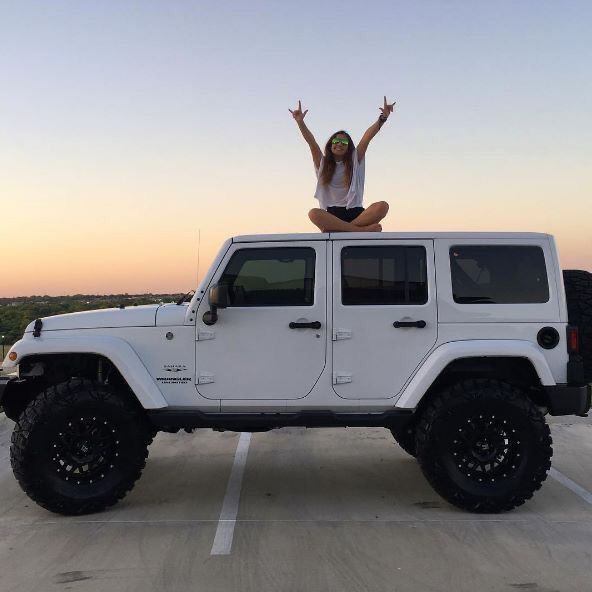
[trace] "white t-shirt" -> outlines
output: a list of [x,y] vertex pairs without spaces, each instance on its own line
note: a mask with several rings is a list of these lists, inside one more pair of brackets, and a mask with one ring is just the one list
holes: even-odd
[[314,197],[318,199],[322,209],[326,209],[333,206],[345,207],[349,209],[356,207],[362,207],[363,200],[365,173],[365,158],[359,163],[356,149],[352,155],[353,163],[352,181],[349,188],[343,186],[345,171],[345,165],[340,162],[336,162],[336,168],[334,172],[333,177],[328,185],[321,185],[320,178],[323,168],[325,159],[323,155],[318,170],[315,166],[315,171],[317,178],[317,185]]

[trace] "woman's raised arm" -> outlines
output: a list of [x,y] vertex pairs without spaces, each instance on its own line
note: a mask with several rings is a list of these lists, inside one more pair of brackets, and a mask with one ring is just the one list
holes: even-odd
[[294,110],[288,109],[296,121],[301,132],[311,151],[314,164],[317,169],[320,167],[320,163],[322,156],[322,152],[313,135],[304,122],[304,118],[308,110],[302,112],[301,102],[299,99],[298,108]]
[[384,106],[380,108],[381,114],[376,122],[372,124],[364,134],[357,147],[358,161],[359,163],[363,159],[370,141],[378,132],[382,126],[387,120],[390,114],[394,109],[395,102],[388,104],[385,95],[384,100]]

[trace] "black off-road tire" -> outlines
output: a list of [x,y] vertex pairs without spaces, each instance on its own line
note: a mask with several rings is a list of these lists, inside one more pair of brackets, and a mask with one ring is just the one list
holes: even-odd
[[140,407],[107,385],[81,379],[73,379],[43,391],[32,400],[20,416],[13,432],[10,454],[13,471],[24,492],[39,505],[53,512],[66,515],[78,515],[100,511],[114,504],[130,491],[144,468],[150,444],[155,432],[144,416]]
[[461,382],[437,395],[423,413],[417,427],[417,455],[422,471],[436,492],[453,505],[468,511],[482,513],[496,513],[513,509],[532,497],[533,493],[540,488],[551,466],[552,442],[549,428],[538,408],[515,386],[492,379],[480,379]]
[[568,321],[570,325],[575,325],[579,327],[580,347],[580,352],[583,358],[584,370],[584,379],[588,382],[592,382],[592,273],[581,270],[564,270],[563,275],[568,311]]
[[415,424],[411,424],[402,428],[390,428],[390,431],[398,445],[407,453],[412,457],[416,457],[416,428]]

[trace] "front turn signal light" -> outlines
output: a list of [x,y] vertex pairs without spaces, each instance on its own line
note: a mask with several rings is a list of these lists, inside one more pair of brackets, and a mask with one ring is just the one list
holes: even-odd
[[18,356],[17,352],[13,352],[15,351],[11,352],[8,355],[9,360],[15,362]]

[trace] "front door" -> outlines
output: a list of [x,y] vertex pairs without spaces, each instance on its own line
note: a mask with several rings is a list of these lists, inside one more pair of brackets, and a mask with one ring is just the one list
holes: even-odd
[[435,343],[437,338],[437,310],[435,282],[433,241],[427,240],[382,240],[358,241],[334,240],[333,246],[333,388],[339,396],[349,399],[376,399],[389,398],[398,394],[413,372]]
[[295,399],[304,397],[310,392],[325,366],[326,338],[326,241],[271,242],[269,243],[239,243],[232,245],[228,255],[212,282],[228,286],[230,304],[227,308],[218,310],[218,321],[210,327],[203,322],[203,315],[209,308],[207,293],[199,306],[197,320],[197,390],[206,398],[243,400],[264,399]]

